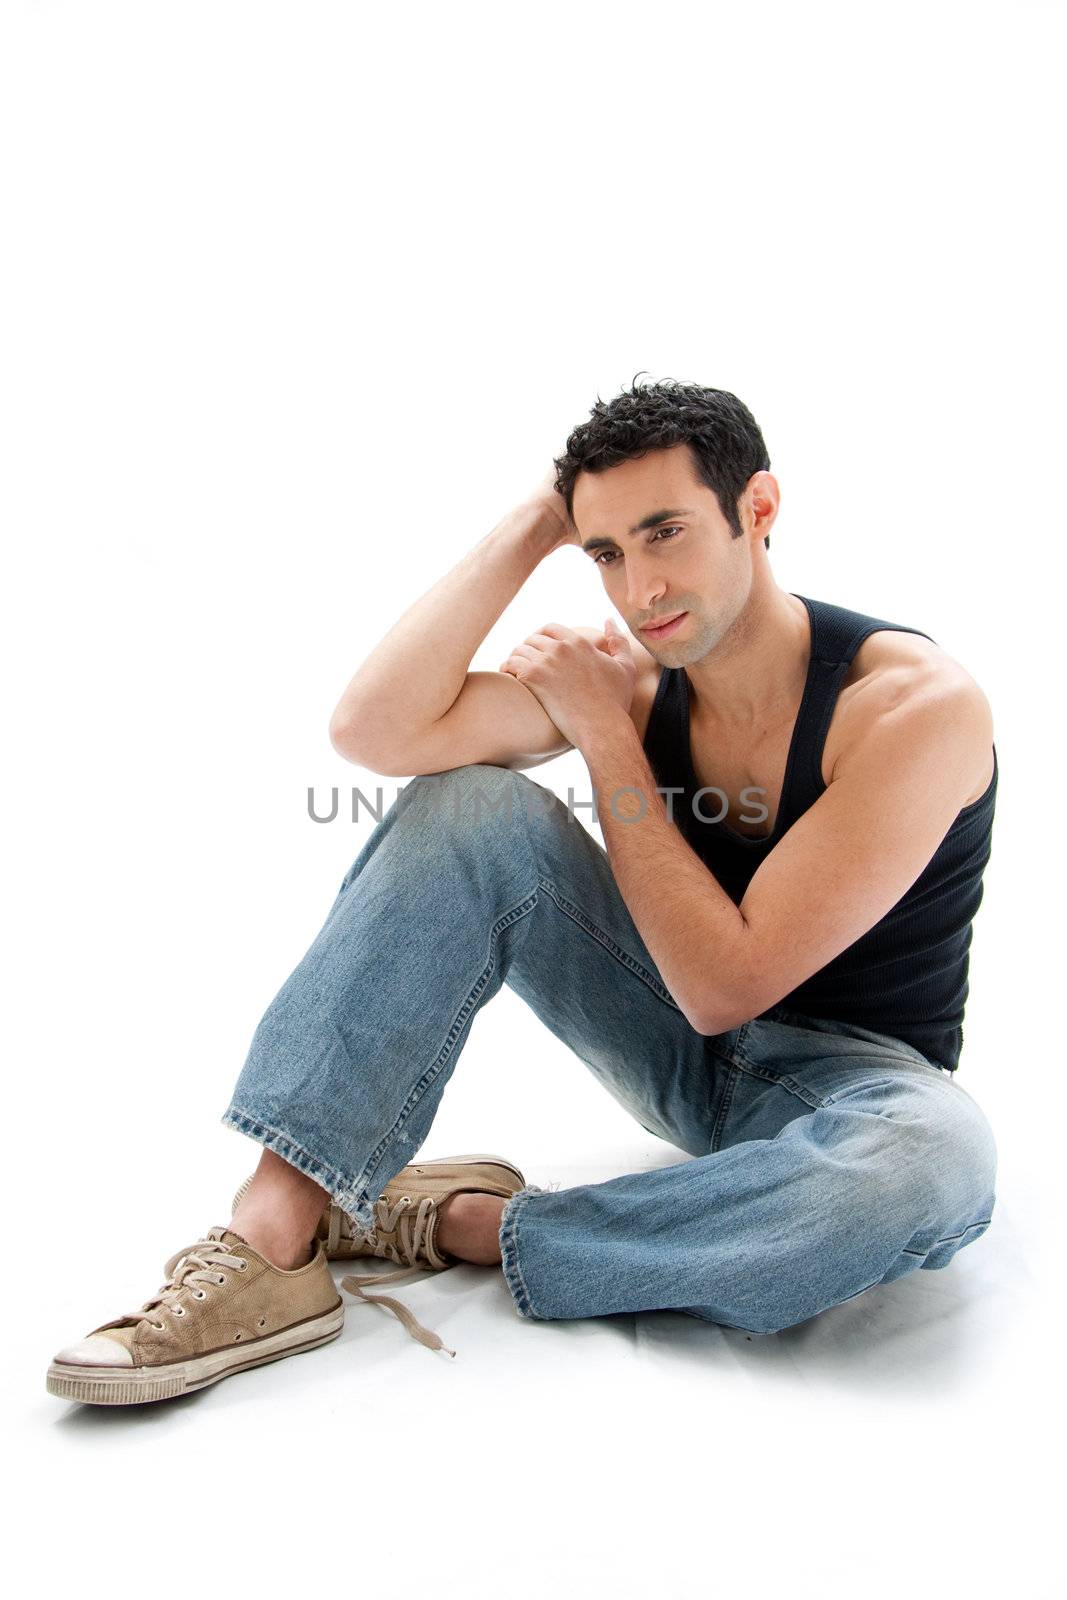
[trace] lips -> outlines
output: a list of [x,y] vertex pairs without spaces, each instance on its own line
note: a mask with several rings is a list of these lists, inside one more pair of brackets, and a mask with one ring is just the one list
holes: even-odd
[[656,635],[684,617],[687,613],[683,611],[664,618],[658,618],[652,623],[641,626],[640,631]]

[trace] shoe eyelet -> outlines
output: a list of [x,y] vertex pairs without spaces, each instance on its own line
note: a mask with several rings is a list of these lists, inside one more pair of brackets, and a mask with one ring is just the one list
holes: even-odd
[[235,1333],[235,1341],[240,1340],[243,1334],[239,1331]]
[[266,1318],[261,1318],[258,1325],[263,1328],[266,1324]]
[[246,1270],[248,1264],[246,1258],[239,1258],[238,1270]]
[[164,1323],[157,1323],[153,1322],[151,1325],[158,1331],[164,1331]]
[[186,1313],[184,1307],[174,1307],[174,1316],[184,1316]]
[[206,1291],[199,1289],[194,1291],[195,1299],[202,1300],[206,1297]]
[[223,1275],[220,1274],[217,1279],[217,1281],[220,1285],[224,1283],[225,1280]]

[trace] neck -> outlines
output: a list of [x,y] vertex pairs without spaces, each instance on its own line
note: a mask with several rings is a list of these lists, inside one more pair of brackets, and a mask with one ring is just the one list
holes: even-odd
[[754,585],[744,608],[711,652],[685,668],[690,682],[691,713],[724,727],[747,726],[755,723],[765,727],[795,713],[803,694],[810,657],[810,624],[805,603],[770,583]]

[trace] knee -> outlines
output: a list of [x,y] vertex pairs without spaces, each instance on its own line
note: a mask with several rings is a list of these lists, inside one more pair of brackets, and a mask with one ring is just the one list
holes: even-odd
[[454,802],[458,810],[464,810],[480,797],[487,801],[498,802],[514,790],[517,773],[512,769],[486,763],[468,763],[430,773],[417,775],[409,781],[407,789],[441,801]]
[[407,786],[423,805],[429,807],[440,821],[456,830],[483,832],[500,822],[509,828],[533,815],[534,800],[547,792],[518,770],[485,763],[471,763],[416,777]]
[[947,1230],[989,1217],[994,1201],[998,1154],[993,1133],[984,1112],[958,1085],[924,1084],[914,1088],[900,1106],[886,1148],[895,1187],[930,1216],[942,1218]]
[[997,1172],[997,1149],[992,1129],[983,1111],[971,1097],[957,1085],[952,1085],[951,1098],[939,1096],[940,1105],[929,1135],[943,1186],[950,1198],[971,1200],[974,1207],[980,1206],[994,1192]]

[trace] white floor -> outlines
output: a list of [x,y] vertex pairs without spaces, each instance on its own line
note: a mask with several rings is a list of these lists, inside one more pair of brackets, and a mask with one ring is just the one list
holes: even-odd
[[[110,1573],[109,1586],[178,1595],[205,1588],[268,1596],[313,1588],[535,1597],[557,1582],[567,1594],[628,1596],[675,1589],[805,1597],[1023,1593],[1032,1600],[1064,1593],[1059,1534],[1060,1335],[1041,1264],[1043,1202],[1034,1180],[1034,1144],[1017,1170],[1013,1137],[1001,1135],[1001,1192],[993,1228],[942,1272],[918,1272],[771,1338],[755,1339],[671,1312],[562,1323],[522,1321],[497,1270],[463,1267],[399,1284],[397,1293],[458,1352],[454,1359],[419,1346],[386,1311],[350,1301],[343,1335],[329,1347],[244,1374],[179,1401],[117,1413],[63,1404],[43,1392],[43,1370],[54,1346],[146,1296],[196,1193],[229,1195],[255,1148],[222,1128],[205,1138],[203,1168],[159,1172],[153,1207],[105,1222],[108,1185],[68,1211],[40,1279],[33,1318],[21,1316],[8,1346],[17,1437],[13,1486],[27,1550],[42,1552],[55,1584],[75,1586],[86,1560]],[[518,1160],[530,1181],[567,1185],[687,1158],[642,1134],[553,1039],[527,1026],[507,1068],[499,1063],[523,1009],[507,991],[481,1017],[423,1154],[493,1148]],[[523,1110],[515,1085],[536,1061],[541,1090]],[[595,1115],[603,1132],[595,1158],[576,1152]]]

